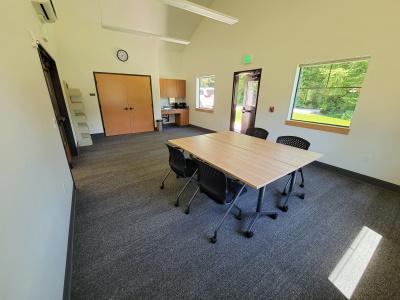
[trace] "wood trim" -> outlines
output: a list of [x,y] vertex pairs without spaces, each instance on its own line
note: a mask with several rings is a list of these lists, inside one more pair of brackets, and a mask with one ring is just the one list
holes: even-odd
[[214,111],[214,109],[199,108],[195,108],[196,111],[203,112],[213,113]]
[[345,135],[349,134],[350,130],[350,128],[341,127],[337,126],[326,125],[308,122],[299,121],[291,120],[286,120],[285,123],[286,125],[300,127],[304,128],[317,130],[331,132],[341,134],[345,134]]

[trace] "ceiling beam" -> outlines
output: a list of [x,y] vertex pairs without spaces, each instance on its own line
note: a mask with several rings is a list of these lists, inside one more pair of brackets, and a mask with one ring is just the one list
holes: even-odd
[[181,9],[200,15],[211,19],[231,25],[236,24],[239,20],[236,18],[208,8],[204,6],[188,1],[184,0],[159,0],[161,1],[168,5]]
[[102,28],[110,30],[115,31],[132,34],[142,36],[153,38],[168,42],[185,45],[189,45],[190,41],[180,39],[172,37],[164,36],[156,34],[149,32],[142,31],[126,28],[111,25],[103,24],[102,23]]

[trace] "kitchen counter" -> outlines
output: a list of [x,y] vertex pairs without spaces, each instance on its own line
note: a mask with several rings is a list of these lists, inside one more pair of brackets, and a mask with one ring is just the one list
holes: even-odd
[[161,115],[175,115],[175,121],[178,126],[185,126],[189,125],[189,109],[187,108],[176,108],[178,109],[173,108],[170,108],[166,109],[162,109],[161,111]]

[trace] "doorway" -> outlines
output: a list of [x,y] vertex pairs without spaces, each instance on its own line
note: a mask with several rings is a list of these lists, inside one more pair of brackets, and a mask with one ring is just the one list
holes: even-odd
[[64,98],[60,81],[56,64],[54,60],[40,44],[38,47],[38,51],[41,63],[49,93],[56,120],[58,127],[65,152],[70,168],[72,168],[72,157],[78,155],[78,150],[76,146],[71,124],[69,117],[68,112]]
[[154,131],[154,118],[152,94],[151,80],[151,76],[145,75],[116,74],[112,73],[103,73],[95,72],[94,74],[99,103],[105,135],[108,136]]
[[231,115],[230,130],[240,133],[246,133],[247,130],[254,128],[255,124],[256,112],[259,92],[262,69],[254,69],[256,70],[240,71],[234,73],[233,83],[232,102]]

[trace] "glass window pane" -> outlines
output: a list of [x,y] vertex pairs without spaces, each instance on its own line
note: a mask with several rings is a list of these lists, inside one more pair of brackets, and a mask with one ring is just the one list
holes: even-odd
[[300,74],[299,87],[297,87],[301,89],[306,88],[322,88],[326,87],[328,81],[330,69],[331,65],[320,65],[316,66],[310,66],[302,67],[301,70]]
[[257,99],[258,87],[259,81],[248,81],[247,85],[246,96],[246,101],[245,105],[247,106],[251,106],[255,107],[257,103]]
[[361,87],[364,80],[365,74],[367,70],[368,65],[368,61],[358,61],[348,62],[333,64],[332,67],[329,80],[328,87]]
[[347,127],[350,126],[353,115],[360,93],[362,84],[367,70],[368,64],[368,60],[354,61],[339,63],[330,63],[323,65],[302,67],[299,73],[299,79],[292,110],[291,119],[300,121]]
[[307,90],[307,93],[300,94],[295,103],[292,114],[292,119],[302,121],[349,127],[356,105],[360,92],[360,88],[329,88],[327,89],[313,89]]
[[204,76],[206,77],[202,77],[198,78],[198,97],[199,101],[198,106],[199,108],[203,108],[212,109],[214,105],[214,96],[215,80],[215,76]]

